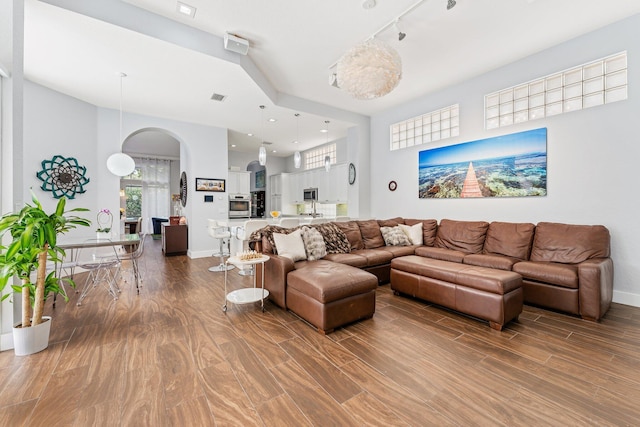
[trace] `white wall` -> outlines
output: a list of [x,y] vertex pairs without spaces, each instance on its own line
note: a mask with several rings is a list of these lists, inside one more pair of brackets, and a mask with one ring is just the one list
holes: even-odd
[[[119,208],[119,178],[111,174],[106,167],[106,160],[108,156],[122,149],[119,134],[119,113],[115,110],[100,108],[28,81],[25,84],[25,117],[24,121],[25,137],[24,164],[24,199],[30,201],[29,186],[33,187],[46,209],[52,209],[57,202],[50,193],[39,189],[41,182],[35,175],[40,170],[42,160],[50,159],[56,154],[76,158],[81,165],[87,167],[87,175],[90,179],[84,194],[78,194],[75,199],[68,202],[68,207],[85,207],[92,211],[85,216],[95,222],[95,212],[106,207],[116,213]],[[188,183],[188,201],[185,210],[189,227],[189,256],[210,256],[214,246],[206,231],[206,218],[228,218],[228,207],[226,194],[216,197],[214,203],[204,203],[201,193],[194,192],[195,177],[213,177],[227,178],[227,130],[152,117],[125,113],[123,117],[123,137],[140,129],[151,128],[163,129],[181,142],[181,157],[178,169],[187,171]],[[70,235],[85,235],[94,231],[90,229],[73,230]]]
[[[610,229],[612,241],[612,256],[615,266],[614,301],[640,306],[640,264],[637,260],[637,243],[640,239],[640,228],[634,198],[637,193],[637,164],[640,157],[640,146],[637,142],[637,117],[640,110],[640,86],[638,82],[640,66],[640,14],[542,52],[437,93],[422,97],[412,102],[374,116],[371,120],[371,195],[373,215],[378,218],[398,216],[443,219],[538,222],[549,221],[583,224],[603,224]],[[548,195],[544,197],[489,199],[418,199],[418,152],[426,149],[470,141],[547,126]],[[484,130],[484,95],[488,93],[609,55],[628,50],[629,100],[489,131]],[[460,136],[440,143],[389,152],[389,124],[450,105],[460,103]],[[397,180],[398,188],[394,193],[387,190],[389,180]]]

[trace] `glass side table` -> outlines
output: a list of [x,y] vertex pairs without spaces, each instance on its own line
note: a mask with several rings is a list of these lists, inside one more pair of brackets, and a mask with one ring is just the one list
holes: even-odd
[[243,288],[232,291],[227,293],[228,270],[225,270],[225,287],[224,291],[225,297],[225,301],[222,308],[223,312],[227,312],[227,303],[229,302],[235,304],[246,304],[260,301],[262,310],[264,313],[264,299],[268,297],[269,291],[264,289],[265,272],[264,267],[265,262],[269,261],[270,257],[266,255],[262,255],[261,257],[248,260],[242,260],[237,257],[230,257],[226,260],[226,264],[231,264],[235,266],[240,270],[248,266],[257,266],[259,263],[262,267],[262,271],[261,288],[257,288],[256,278],[257,274],[254,271],[253,280],[253,287]]

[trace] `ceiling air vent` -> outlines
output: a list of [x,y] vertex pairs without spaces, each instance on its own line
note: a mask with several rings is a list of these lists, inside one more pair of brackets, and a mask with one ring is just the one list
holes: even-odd
[[227,96],[216,93],[213,93],[213,95],[211,97],[212,100],[220,102],[224,101],[227,98],[225,97]]

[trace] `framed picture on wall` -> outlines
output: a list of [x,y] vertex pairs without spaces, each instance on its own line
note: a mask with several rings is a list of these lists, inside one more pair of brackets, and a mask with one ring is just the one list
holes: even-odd
[[255,187],[258,188],[265,188],[266,183],[265,176],[265,170],[260,170],[255,172]]
[[226,187],[226,183],[225,179],[198,178],[196,178],[196,182],[195,187],[196,191],[224,192]]

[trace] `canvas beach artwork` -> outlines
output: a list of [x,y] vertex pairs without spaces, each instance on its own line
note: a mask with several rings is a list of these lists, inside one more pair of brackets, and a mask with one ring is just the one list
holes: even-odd
[[447,198],[547,196],[547,128],[541,128],[532,130],[449,146],[421,151],[419,155],[419,198]]

